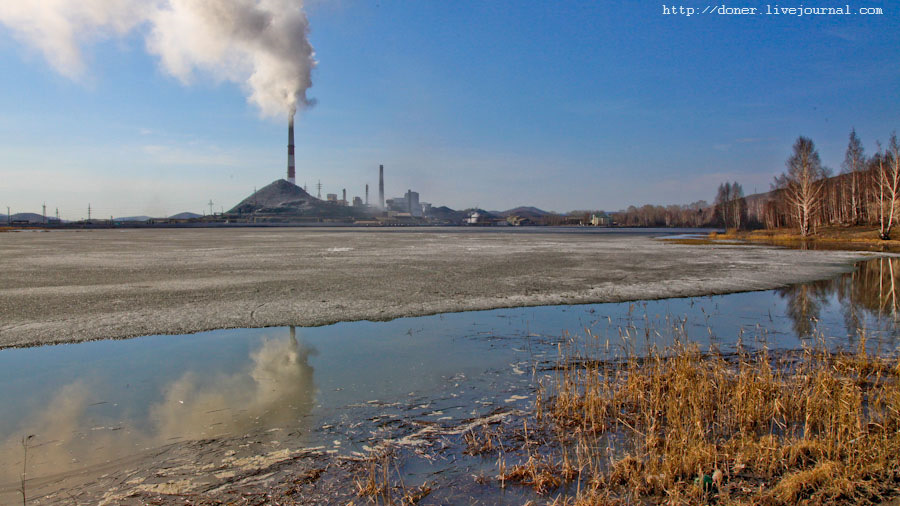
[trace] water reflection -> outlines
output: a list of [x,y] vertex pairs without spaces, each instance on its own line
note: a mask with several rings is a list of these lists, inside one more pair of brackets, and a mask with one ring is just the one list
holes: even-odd
[[829,292],[832,288],[830,284],[804,284],[802,285],[795,285],[777,290],[778,294],[786,300],[786,315],[791,319],[794,332],[799,338],[812,338],[816,329],[815,323],[819,321],[822,306],[826,303]]
[[886,330],[892,346],[895,339],[895,331],[900,320],[900,258],[880,258],[856,264],[854,271],[834,279],[795,285],[777,290],[777,294],[786,301],[786,315],[791,319],[794,332],[798,337],[805,338],[813,337],[817,329],[817,323],[822,317],[823,306],[827,306],[829,298],[834,297],[839,304],[846,332],[851,344],[862,335],[873,330]]
[[[0,502],[15,496],[22,468],[22,436],[35,433],[28,450],[28,476],[36,487],[39,477],[87,468],[86,480],[108,472],[98,464],[115,461],[182,441],[214,439],[223,452],[246,446],[240,437],[247,433],[270,448],[325,446],[331,451],[349,452],[361,449],[373,435],[404,436],[404,419],[450,424],[522,402],[531,391],[531,366],[552,365],[565,333],[588,329],[616,352],[627,347],[640,353],[643,344],[670,345],[676,337],[693,340],[703,348],[713,344],[728,352],[741,340],[779,349],[795,349],[820,331],[837,347],[852,347],[864,331],[870,349],[893,349],[900,310],[900,259],[886,258],[858,264],[853,272],[839,278],[770,291],[628,303],[518,308],[399,319],[387,322],[351,322],[305,329],[301,339],[294,329],[256,329],[232,329],[186,336],[152,336],[138,339],[0,351]],[[169,453],[159,458],[169,464]]]
[[98,416],[94,402],[98,386],[85,379],[77,380],[60,388],[47,406],[25,419],[3,444],[3,454],[19,458],[4,459],[0,468],[0,483],[16,483],[20,478],[23,462],[22,434],[35,435],[28,443],[27,476],[31,478],[65,472],[106,462],[182,440],[192,440],[224,435],[239,435],[276,427],[297,427],[302,419],[312,408],[315,396],[314,371],[308,360],[315,350],[297,341],[295,328],[290,328],[290,338],[264,340],[251,352],[238,372],[199,373],[191,369],[162,387],[155,400],[148,400],[149,412],[145,419],[124,418],[120,411]]

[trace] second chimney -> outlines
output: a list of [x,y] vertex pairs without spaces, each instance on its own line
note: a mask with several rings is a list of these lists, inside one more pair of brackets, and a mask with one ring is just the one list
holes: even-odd
[[383,171],[384,173],[383,165],[379,165],[379,208],[384,209],[385,202],[384,199],[384,182]]

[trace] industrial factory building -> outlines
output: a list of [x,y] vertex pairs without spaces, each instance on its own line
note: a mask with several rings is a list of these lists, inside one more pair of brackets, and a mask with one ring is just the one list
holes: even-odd
[[321,199],[322,182],[317,185],[318,197],[313,196],[296,184],[293,117],[288,126],[287,179],[280,179],[256,191],[226,213],[226,218],[235,221],[282,223],[299,222],[324,222],[394,224],[400,223],[425,224],[426,210],[431,208],[430,204],[420,202],[419,193],[408,189],[403,197],[385,200],[384,165],[379,165],[378,200],[374,205],[369,205],[369,185],[365,184],[365,203],[359,195],[352,198],[352,206],[345,187],[340,193],[326,193],[325,200]]
[[387,200],[387,209],[391,211],[402,213],[407,213],[411,216],[420,218],[425,216],[423,205],[419,201],[419,193],[408,190],[404,196]]

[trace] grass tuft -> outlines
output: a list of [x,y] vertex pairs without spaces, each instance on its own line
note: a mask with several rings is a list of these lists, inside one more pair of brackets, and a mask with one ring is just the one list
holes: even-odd
[[[562,346],[555,380],[540,387],[540,418],[555,431],[566,452],[577,455],[579,474],[578,492],[570,504],[644,503],[697,504],[715,499],[737,504],[851,504],[876,502],[896,493],[900,471],[900,364],[897,360],[867,355],[864,341],[855,353],[830,353],[821,348],[773,357],[766,349],[724,356],[714,350],[703,354],[696,345],[677,344],[665,349],[652,349],[647,357],[602,362],[583,353],[597,338],[590,336]],[[549,480],[536,486],[541,470],[554,465],[534,458],[505,474],[505,480],[521,482],[545,491],[560,484]]]

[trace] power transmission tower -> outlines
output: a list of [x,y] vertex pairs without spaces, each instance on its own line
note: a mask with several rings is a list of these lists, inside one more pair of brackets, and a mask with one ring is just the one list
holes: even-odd
[[321,190],[322,186],[321,181],[320,179],[317,184],[317,198],[320,199],[321,199]]
[[47,223],[46,212],[46,205],[45,201],[42,205],[42,211],[43,223],[45,224]]
[[11,223],[11,213],[10,208],[11,207],[7,206],[7,225],[9,226]]
[[213,202],[210,198],[210,200],[208,203],[210,209],[210,213],[211,217],[214,213],[213,212]]
[[92,220],[91,219],[91,206],[89,203],[88,210],[88,221]]

